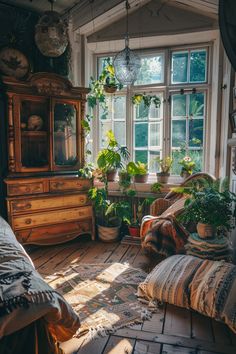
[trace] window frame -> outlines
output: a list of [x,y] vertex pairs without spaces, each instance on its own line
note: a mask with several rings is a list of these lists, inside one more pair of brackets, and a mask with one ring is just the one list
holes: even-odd
[[[164,53],[164,83],[139,85],[134,85],[131,87],[125,87],[123,88],[113,95],[126,95],[126,145],[130,152],[130,160],[134,159],[134,114],[133,104],[131,102],[131,97],[136,93],[141,93],[148,92],[151,94],[163,93],[163,122],[162,151],[162,156],[166,156],[171,154],[171,107],[170,98],[173,93],[180,93],[181,88],[187,91],[192,91],[193,87],[197,89],[196,93],[204,91],[206,95],[206,117],[204,121],[203,160],[203,170],[206,170],[206,157],[209,146],[207,141],[209,137],[211,102],[210,98],[211,96],[212,69],[212,49],[213,45],[212,41],[207,43],[185,44],[184,45],[170,46],[167,48],[161,48],[157,47],[153,48],[147,48],[143,49],[141,54],[140,50],[136,50],[137,54],[144,56],[152,56]],[[206,49],[206,82],[171,83],[172,52],[189,51],[189,59],[192,51],[203,50]],[[100,124],[98,114],[95,108],[95,119],[93,123],[94,127],[93,130],[98,132],[98,137],[94,136],[95,139],[93,152],[96,156],[100,148]],[[98,53],[93,55],[96,78],[98,75],[98,59],[102,57],[114,57],[116,53],[107,52],[105,53]],[[154,173],[150,173],[150,180],[153,180]],[[172,175],[175,179],[178,176]],[[189,76],[190,74],[190,67],[189,69]]]

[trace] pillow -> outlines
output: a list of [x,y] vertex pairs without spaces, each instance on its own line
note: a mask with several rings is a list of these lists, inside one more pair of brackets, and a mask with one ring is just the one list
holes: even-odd
[[165,302],[182,307],[190,308],[189,284],[192,280],[195,273],[202,264],[204,260],[191,256],[181,255],[175,255],[170,257],[169,257],[157,265],[147,277],[144,282],[139,285],[137,294],[139,298],[151,301],[156,300],[161,302]]
[[217,261],[205,260],[197,270],[190,284],[189,284],[191,308],[199,312],[204,315],[211,317],[217,320],[221,320],[227,324],[235,333],[236,331],[236,298],[235,300],[236,292],[236,266],[224,261]]

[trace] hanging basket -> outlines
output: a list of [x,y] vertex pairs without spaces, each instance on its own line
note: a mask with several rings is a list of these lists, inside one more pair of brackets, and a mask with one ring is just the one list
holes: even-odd
[[117,86],[114,86],[104,85],[104,91],[107,93],[115,93],[117,90]]

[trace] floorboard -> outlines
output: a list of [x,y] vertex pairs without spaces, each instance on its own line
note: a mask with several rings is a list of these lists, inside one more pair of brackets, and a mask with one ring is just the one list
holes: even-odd
[[[168,304],[159,309],[150,320],[132,327],[133,328],[124,328],[117,331],[112,335],[94,340],[85,339],[85,337],[71,339],[71,340],[60,345],[66,354],[169,354],[236,354],[236,336],[223,324],[210,319],[195,312],[173,306]],[[136,268],[140,268],[148,272],[155,266],[160,259],[152,260],[143,252],[139,246],[116,243],[103,243],[96,241],[91,241],[85,238],[79,238],[66,244],[54,246],[40,247],[35,247],[28,251],[32,258],[37,269],[49,284],[58,284],[64,281],[59,272],[66,269],[71,265],[82,263],[112,263],[117,262],[128,263]]]

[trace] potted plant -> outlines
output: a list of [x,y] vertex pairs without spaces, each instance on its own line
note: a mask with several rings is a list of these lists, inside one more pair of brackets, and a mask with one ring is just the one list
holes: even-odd
[[115,74],[115,70],[110,58],[106,58],[105,60],[105,64],[102,72],[100,76],[100,79],[103,83],[104,91],[107,93],[114,93],[117,89],[121,89],[123,87],[121,83],[116,79]]
[[119,233],[122,221],[123,220],[129,217],[130,212],[129,211],[129,203],[124,201],[116,202],[111,202],[108,197],[108,190],[106,186],[99,189],[95,187],[91,188],[88,193],[89,198],[93,201],[94,209],[97,223],[98,231],[98,236],[100,240],[107,242],[111,242],[116,241],[119,237]]
[[127,148],[120,145],[117,141],[113,133],[110,129],[106,134],[108,142],[107,143],[107,147],[101,150],[98,154],[97,159],[97,163],[98,167],[103,173],[107,175],[108,182],[109,181],[114,181],[117,171],[118,168],[122,168],[123,166],[123,161],[128,159],[129,157],[129,152]]
[[126,190],[131,184],[131,177],[132,177],[128,172],[126,168],[122,168],[118,173],[119,177],[119,186],[124,190]]
[[128,224],[128,226],[129,234],[134,237],[140,237],[140,229],[141,223],[143,216],[143,211],[145,206],[150,204],[153,202],[154,198],[146,198],[141,201],[137,199],[136,201],[135,198],[137,194],[135,190],[131,189],[130,189],[126,192],[126,196],[129,198],[130,204],[130,216],[127,212],[127,216],[124,221]]
[[157,177],[157,181],[160,183],[167,183],[168,179],[170,175],[170,171],[173,161],[173,159],[169,156],[167,156],[162,159],[159,157],[157,157],[153,160],[156,161],[159,166],[160,172],[156,173]]
[[217,233],[222,235],[229,231],[234,227],[233,220],[235,220],[235,207],[232,207],[236,200],[236,195],[230,191],[226,180],[221,181],[201,181],[193,183],[192,186],[180,188],[178,188],[178,192],[185,193],[190,196],[186,199],[184,211],[180,218],[186,223],[193,222],[197,223],[197,229],[199,236],[203,238],[212,236]]
[[185,157],[181,159],[178,163],[182,166],[180,176],[184,178],[186,178],[193,174],[196,164],[191,158],[190,156],[185,156]]
[[139,161],[137,162],[129,162],[127,166],[127,170],[130,175],[133,176],[134,180],[134,182],[139,183],[146,183],[148,178],[148,175],[147,164],[146,164]]

